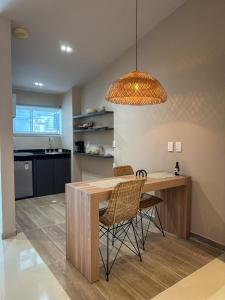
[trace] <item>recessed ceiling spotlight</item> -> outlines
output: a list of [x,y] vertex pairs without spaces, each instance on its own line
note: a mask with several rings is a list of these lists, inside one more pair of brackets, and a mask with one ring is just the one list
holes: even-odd
[[34,82],[34,85],[37,86],[42,87],[43,85],[43,83],[39,82]]
[[62,52],[69,53],[73,52],[73,48],[67,43],[65,43],[61,44],[61,48],[60,46]]
[[61,51],[64,51],[62,52],[66,51],[66,47],[67,48],[65,45],[61,45]]
[[73,51],[72,47],[68,46],[67,45],[66,51],[69,53]]

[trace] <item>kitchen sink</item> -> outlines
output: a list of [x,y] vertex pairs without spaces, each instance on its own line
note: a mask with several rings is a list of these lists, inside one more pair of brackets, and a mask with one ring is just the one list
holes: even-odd
[[31,152],[18,152],[13,155],[18,156],[29,156],[34,154]]
[[45,154],[62,154],[62,152],[45,152]]

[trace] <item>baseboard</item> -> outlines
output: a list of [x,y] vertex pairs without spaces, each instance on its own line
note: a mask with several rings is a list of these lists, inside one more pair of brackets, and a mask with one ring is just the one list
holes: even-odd
[[190,234],[190,238],[192,238],[198,240],[200,242],[205,243],[215,248],[220,249],[224,251],[225,251],[225,245],[219,243],[209,239],[197,234],[191,232]]
[[15,229],[14,231],[10,232],[6,232],[1,234],[1,236],[2,240],[11,238],[15,236],[16,236],[17,232]]

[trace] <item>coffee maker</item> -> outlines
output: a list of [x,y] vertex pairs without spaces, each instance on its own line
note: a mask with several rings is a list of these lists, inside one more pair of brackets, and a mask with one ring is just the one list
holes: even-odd
[[85,151],[84,141],[79,141],[75,142],[75,152],[84,153]]

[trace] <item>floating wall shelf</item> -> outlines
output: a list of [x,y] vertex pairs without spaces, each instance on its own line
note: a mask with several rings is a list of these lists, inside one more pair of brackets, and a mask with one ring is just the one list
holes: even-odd
[[114,158],[114,156],[110,155],[104,155],[92,154],[88,153],[76,152],[75,150],[74,154],[84,156],[96,157],[100,158],[104,158],[109,159],[110,158]]
[[97,112],[85,114],[75,115],[74,114],[73,119],[79,119],[92,117],[96,116],[100,116],[109,114],[113,114],[113,111],[103,111],[101,112]]
[[114,128],[108,127],[105,127],[101,128],[95,128],[81,129],[83,128],[79,129],[74,129],[74,133],[84,133],[89,132],[104,131],[108,131],[112,130],[110,131],[114,130]]

